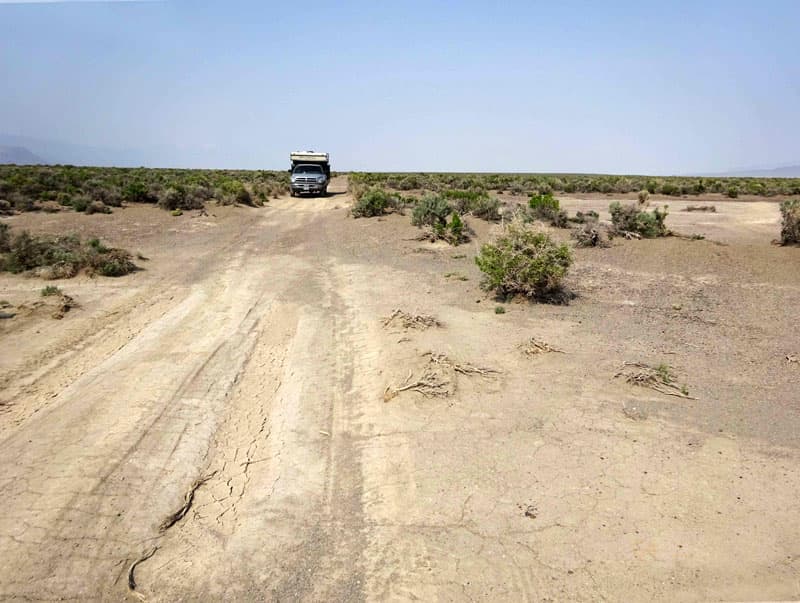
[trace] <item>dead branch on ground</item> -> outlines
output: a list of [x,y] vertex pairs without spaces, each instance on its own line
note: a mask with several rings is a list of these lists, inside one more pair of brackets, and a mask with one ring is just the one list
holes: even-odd
[[433,316],[422,314],[411,314],[400,309],[395,309],[383,322],[383,326],[386,327],[393,323],[395,320],[399,320],[401,325],[405,329],[418,329],[423,330],[432,327],[441,327],[442,323]]
[[[685,386],[679,387],[674,381],[674,379],[669,371],[669,367],[665,365],[655,368],[642,363],[637,363],[625,362],[622,369],[618,373],[614,375],[614,378],[625,377],[626,382],[630,384],[651,389],[663,394],[682,398],[696,400],[688,394]],[[640,370],[625,370],[629,367]]]
[[454,362],[442,353],[426,352],[422,356],[430,356],[430,363],[438,364],[452,369],[456,372],[466,375],[477,375],[486,376],[492,374],[496,374],[501,372],[495,369],[479,367],[468,363],[458,363]]
[[395,397],[404,391],[414,391],[421,394],[426,397],[448,397],[451,393],[449,388],[450,382],[434,372],[427,369],[419,379],[412,381],[412,372],[410,372],[405,381],[399,386],[395,387],[387,386],[384,395],[384,402],[387,402]]
[[547,343],[536,339],[533,336],[529,341],[519,346],[523,353],[530,356],[553,352],[558,353],[565,353],[561,350],[553,347]]
[[160,526],[160,531],[162,533],[170,528],[183,518],[192,506],[195,494],[198,489],[215,475],[216,471],[204,477],[197,479],[186,493],[184,499],[184,503],[180,509],[173,513],[164,520]]
[[129,568],[128,577],[128,586],[131,593],[144,602],[145,597],[136,590],[135,571],[138,565],[151,558],[155,554],[159,547],[155,546],[133,562]]
[[488,377],[501,372],[495,369],[476,366],[469,363],[461,363],[455,362],[442,353],[427,352],[421,355],[428,358],[428,365],[423,371],[421,377],[413,379],[413,371],[410,371],[404,382],[397,386],[387,386],[384,392],[384,401],[387,402],[405,391],[414,391],[426,397],[448,397],[454,394],[455,388],[455,380],[456,374],[471,376],[477,375]]

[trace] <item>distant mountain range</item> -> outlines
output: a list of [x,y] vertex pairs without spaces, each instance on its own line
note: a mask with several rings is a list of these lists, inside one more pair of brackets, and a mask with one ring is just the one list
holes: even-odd
[[39,164],[49,163],[41,157],[35,154],[25,147],[0,145],[0,164],[32,165]]
[[776,178],[800,178],[800,164],[796,165],[790,165],[772,168],[747,168],[737,169],[722,173],[702,174],[702,176],[717,177],[733,177]]

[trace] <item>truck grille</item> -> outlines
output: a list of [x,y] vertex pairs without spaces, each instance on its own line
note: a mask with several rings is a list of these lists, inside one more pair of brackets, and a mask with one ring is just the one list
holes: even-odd
[[301,184],[316,184],[317,182],[316,177],[303,177],[299,176],[295,178],[295,183]]

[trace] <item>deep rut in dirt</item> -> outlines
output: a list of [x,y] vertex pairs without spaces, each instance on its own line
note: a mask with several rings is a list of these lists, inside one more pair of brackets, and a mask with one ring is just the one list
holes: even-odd
[[[323,266],[300,279],[305,285],[289,294],[262,317],[261,336],[239,383],[230,397],[225,420],[216,434],[210,457],[211,478],[196,493],[191,512],[160,540],[158,553],[137,569],[137,584],[145,596],[157,600],[173,600],[185,592],[188,576],[194,592],[213,598],[251,598],[267,592],[272,599],[363,600],[365,579],[362,559],[366,536],[361,499],[363,484],[359,436],[360,410],[367,394],[353,375],[374,360],[373,345],[342,298],[342,283],[336,283],[338,269],[330,262],[321,262]],[[319,299],[313,306],[297,302],[308,299]],[[202,551],[196,550],[199,542],[205,543]],[[369,394],[379,390],[374,384]]]
[[216,431],[226,400],[249,357],[258,335],[260,317],[279,288],[269,289],[268,267],[251,261],[243,250],[229,258],[223,271],[207,275],[205,281],[185,289],[181,299],[175,299],[172,309],[148,324],[126,344],[63,391],[55,405],[25,423],[22,428],[2,442],[4,456],[1,482],[7,509],[0,521],[0,537],[4,542],[0,557],[4,569],[3,596],[32,597],[75,597],[118,596],[131,562],[151,547],[164,519],[178,507],[188,486],[200,477],[197,469],[206,466],[210,440]]

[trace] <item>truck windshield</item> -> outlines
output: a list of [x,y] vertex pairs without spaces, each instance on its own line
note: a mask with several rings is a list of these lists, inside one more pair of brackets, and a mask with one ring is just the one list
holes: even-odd
[[300,173],[301,174],[321,174],[322,170],[320,166],[316,165],[299,165],[295,167],[294,172],[296,174]]

